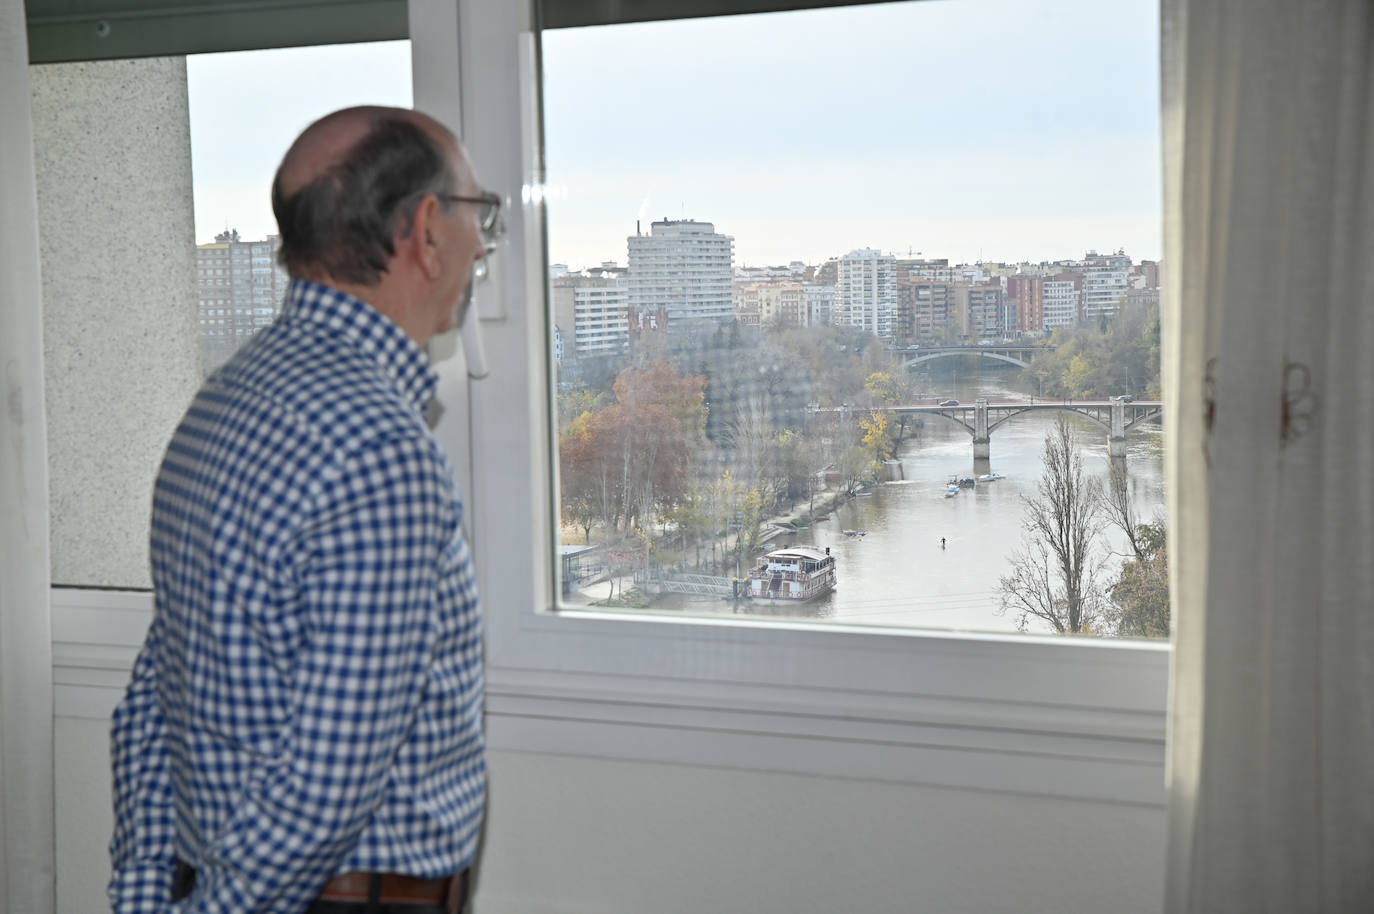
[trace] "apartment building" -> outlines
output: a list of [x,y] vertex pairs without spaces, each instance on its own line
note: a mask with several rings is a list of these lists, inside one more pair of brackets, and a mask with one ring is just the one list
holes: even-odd
[[1079,323],[1082,313],[1082,299],[1083,277],[1077,272],[1065,270],[1044,278],[1042,298],[1043,306],[1041,327],[1045,330],[1052,330],[1058,327],[1074,327]]
[[898,330],[896,273],[896,257],[869,248],[852,251],[839,259],[837,267],[836,300],[838,323],[852,327],[866,330],[884,339],[894,339]]
[[281,239],[275,235],[256,241],[242,241],[237,230],[227,230],[217,235],[213,243],[197,245],[195,254],[201,346],[207,372],[221,365],[233,352],[256,332],[272,323],[278,314],[290,280],[287,273],[276,261]]
[[1043,329],[1044,311],[1044,276],[1019,272],[1006,278],[1006,299],[1008,311],[1013,315],[1011,321],[1017,333],[1038,333]]
[[733,237],[716,232],[713,223],[693,220],[665,220],[652,222],[649,234],[637,233],[627,238],[629,275],[627,289],[629,306],[636,314],[666,312],[669,333],[684,322],[698,320],[726,323],[734,318],[732,295],[733,265]]
[[554,321],[561,343],[560,360],[590,356],[620,354],[627,350],[630,319],[629,302],[626,279],[613,273],[597,270],[579,274],[568,274],[551,280],[551,295]]

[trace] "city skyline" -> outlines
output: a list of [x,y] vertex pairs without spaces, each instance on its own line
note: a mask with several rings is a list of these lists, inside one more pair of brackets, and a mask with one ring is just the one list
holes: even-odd
[[[957,3],[929,2],[564,30],[543,37],[549,260],[591,266],[607,259],[622,260],[636,221],[688,217],[711,222],[735,239],[737,265],[819,261],[864,247],[962,262],[1041,260],[1123,248],[1141,259],[1158,259],[1161,243],[1157,8],[1147,2],[1101,6],[1077,0],[1029,10],[1006,0],[963,0]],[[272,173],[291,139],[306,123],[336,107],[365,103],[410,105],[410,42],[198,55],[188,58],[198,242],[232,226],[249,238],[275,233],[268,194]],[[520,188],[500,188],[518,202]]]

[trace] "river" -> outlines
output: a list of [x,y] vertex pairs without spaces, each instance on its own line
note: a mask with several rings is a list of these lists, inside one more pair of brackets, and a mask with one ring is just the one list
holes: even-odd
[[[812,529],[774,541],[780,546],[802,542],[830,548],[836,558],[838,589],[821,599],[804,605],[747,603],[749,613],[793,616],[851,624],[933,628],[983,632],[1016,631],[1015,616],[998,614],[998,581],[1009,571],[1011,556],[1023,537],[1024,496],[1032,494],[1043,471],[1042,444],[1058,413],[1039,411],[1015,416],[991,432],[990,467],[1005,478],[962,490],[957,497],[943,497],[950,476],[974,474],[970,433],[950,421],[928,415],[916,435],[909,436],[899,452],[903,480],[879,485],[872,495],[852,499]],[[1140,522],[1162,517],[1165,503],[1161,426],[1152,421],[1129,431],[1127,465],[1132,499]],[[1018,387],[1016,371],[984,371],[978,374],[934,375],[924,382],[927,393],[971,403],[978,398],[1027,398],[1031,392]],[[1086,472],[1106,478],[1109,471],[1106,429],[1072,412],[1069,416],[1080,438]],[[1100,539],[1099,552],[1109,558],[1103,581],[1113,581],[1127,547],[1122,531],[1109,525]],[[722,601],[682,601],[680,608],[720,612]],[[867,531],[863,537],[844,536],[844,530]],[[1033,622],[1030,631],[1049,631]]]

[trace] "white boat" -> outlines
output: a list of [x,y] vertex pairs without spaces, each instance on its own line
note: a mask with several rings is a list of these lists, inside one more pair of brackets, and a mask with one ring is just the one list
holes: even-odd
[[796,546],[768,553],[757,567],[751,569],[748,575],[750,596],[755,598],[804,602],[818,597],[833,590],[836,584],[835,563],[828,550],[810,546]]
[[950,484],[946,489],[943,497],[948,498],[956,496],[959,494],[960,488],[957,484]]
[[982,483],[994,481],[1004,478],[1003,474],[993,472],[993,473],[984,474],[977,477],[977,482]]

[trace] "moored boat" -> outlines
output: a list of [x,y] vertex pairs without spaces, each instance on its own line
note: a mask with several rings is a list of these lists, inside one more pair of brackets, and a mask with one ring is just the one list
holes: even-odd
[[770,552],[748,573],[750,597],[756,598],[804,602],[821,596],[836,588],[835,562],[829,551],[810,546],[796,546]]

